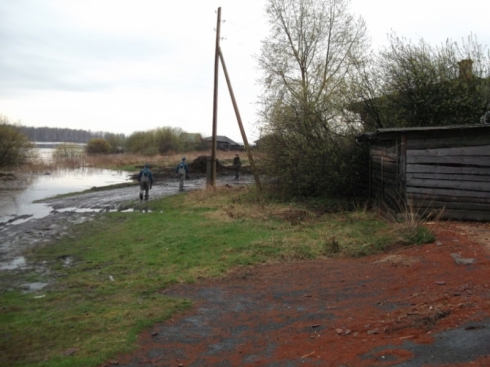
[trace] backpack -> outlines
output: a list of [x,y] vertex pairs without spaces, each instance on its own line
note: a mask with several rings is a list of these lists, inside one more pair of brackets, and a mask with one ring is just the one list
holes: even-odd
[[149,169],[145,168],[142,172],[142,174],[140,182],[143,183],[148,183],[150,181],[149,178],[150,173]]
[[179,164],[178,173],[178,174],[183,175],[187,174],[186,173],[185,166],[185,162],[184,164],[183,162]]

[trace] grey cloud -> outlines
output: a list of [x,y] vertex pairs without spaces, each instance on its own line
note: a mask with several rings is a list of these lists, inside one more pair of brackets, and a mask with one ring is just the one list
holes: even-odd
[[[0,81],[0,96],[28,89],[38,89],[83,91],[110,88],[109,82],[101,82],[86,75],[108,68],[110,63],[119,62],[131,63],[149,59],[161,58],[172,50],[171,46],[163,40],[156,38],[119,37],[106,34],[99,34],[83,29],[72,27],[63,20],[57,19],[43,9],[35,8],[25,12],[25,1],[15,2],[6,1],[0,5]],[[29,6],[34,4],[28,1]]]

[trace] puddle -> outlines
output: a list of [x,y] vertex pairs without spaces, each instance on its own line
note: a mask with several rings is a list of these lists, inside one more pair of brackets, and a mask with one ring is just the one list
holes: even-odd
[[65,255],[66,256],[62,256],[59,258],[63,263],[63,267],[70,267],[73,263],[73,258],[71,256]]
[[26,265],[26,261],[24,256],[19,256],[10,261],[6,263],[0,263],[0,270],[13,270],[21,268],[25,266]]
[[21,287],[23,288],[24,292],[34,292],[42,289],[48,285],[50,284],[48,283],[35,282],[33,283],[23,284]]

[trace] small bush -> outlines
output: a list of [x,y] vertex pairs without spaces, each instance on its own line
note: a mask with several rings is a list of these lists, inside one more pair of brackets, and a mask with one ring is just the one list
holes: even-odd
[[106,140],[102,138],[94,138],[96,139],[92,139],[87,143],[86,150],[87,154],[107,154],[111,153],[111,148],[112,150],[110,143]]
[[25,135],[20,132],[16,126],[10,125],[8,124],[8,120],[4,117],[0,116],[0,168],[22,165],[28,162],[33,156],[32,144]]
[[53,153],[53,159],[81,159],[84,155],[84,148],[81,146],[77,144],[69,143],[65,143],[58,145]]
[[183,141],[179,137],[182,133],[181,129],[167,127],[163,127],[152,130],[143,132],[141,131],[135,132],[126,139],[126,149],[132,153],[136,153],[146,155],[163,154],[167,154],[170,152],[182,152],[184,148]]

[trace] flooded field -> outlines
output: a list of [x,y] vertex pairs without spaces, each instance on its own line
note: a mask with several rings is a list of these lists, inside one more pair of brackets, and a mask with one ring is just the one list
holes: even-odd
[[4,190],[0,190],[0,225],[7,223],[19,223],[29,218],[40,218],[46,216],[52,209],[46,203],[33,203],[36,201],[59,195],[86,190],[95,187],[105,186],[127,182],[131,182],[128,172],[105,170],[90,168],[80,168],[76,169],[60,169],[43,174],[31,175],[23,175],[19,182],[14,183]]

